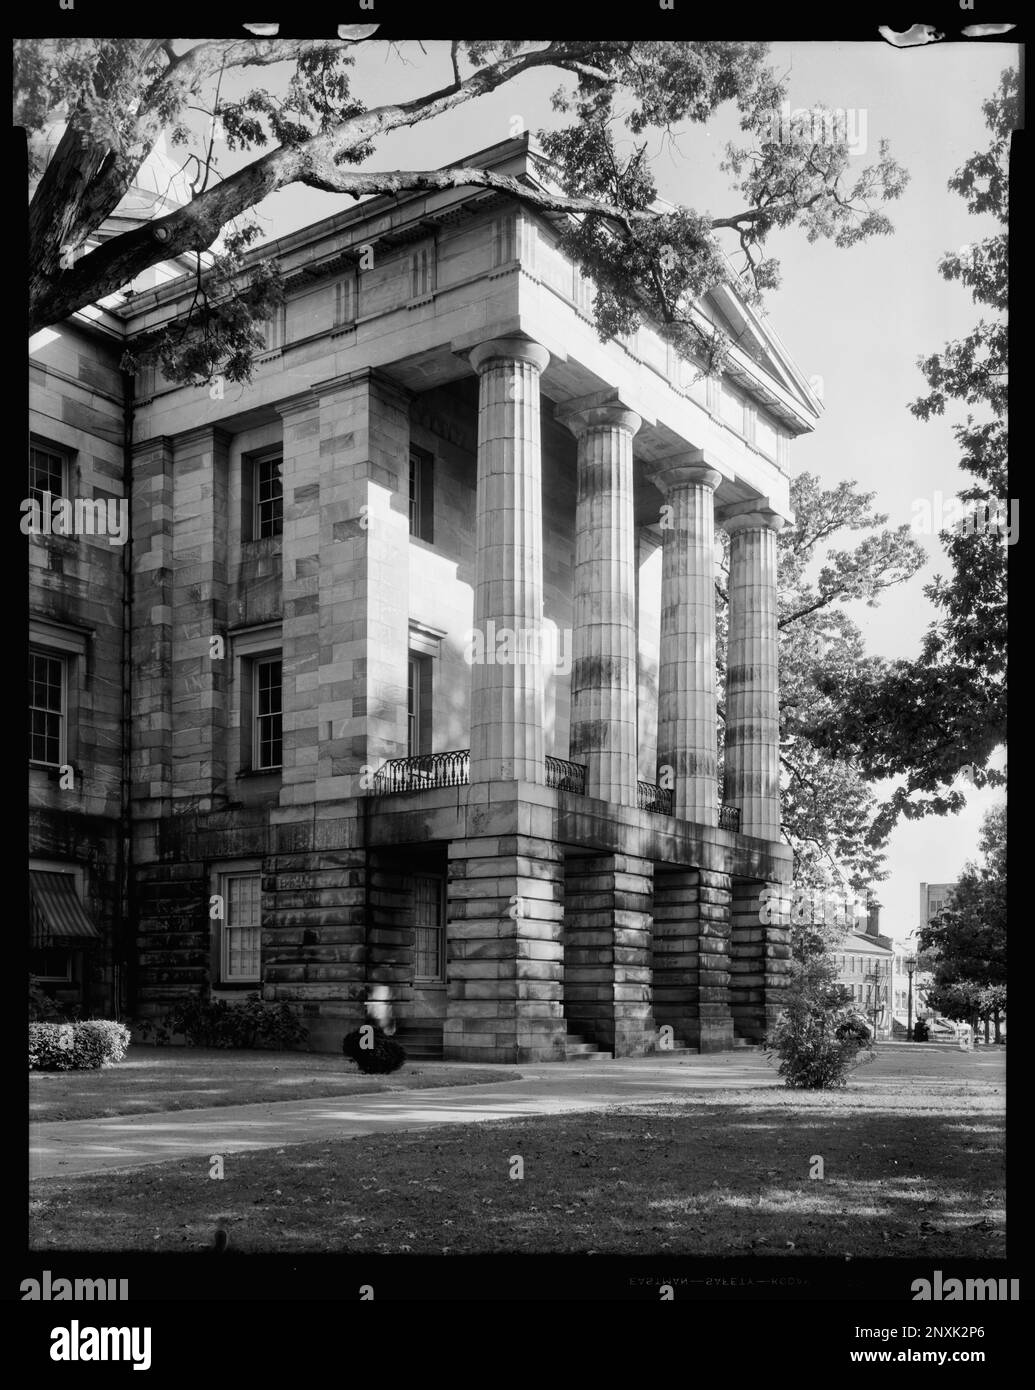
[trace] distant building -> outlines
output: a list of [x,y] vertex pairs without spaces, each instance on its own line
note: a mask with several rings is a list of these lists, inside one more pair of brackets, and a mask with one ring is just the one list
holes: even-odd
[[955,886],[955,883],[932,883],[920,882],[920,914],[919,925],[924,928],[946,905],[950,893]]
[[[910,953],[916,954],[916,946],[910,943],[910,948],[901,945],[896,953],[892,991],[893,1001],[893,1015],[896,1031],[904,1035],[908,1027],[909,1018],[908,999],[909,976],[904,963]],[[944,909],[955,883],[936,883],[920,882],[919,927],[923,928]],[[927,991],[933,987],[934,981],[931,971],[916,970],[913,976],[913,1021],[920,1019],[936,1019],[940,1017],[937,1011],[930,1008],[927,1001]]]
[[838,981],[849,989],[857,1007],[870,1024],[878,1040],[892,1037],[892,1003],[894,944],[891,938],[879,934],[879,908],[871,908],[867,916],[866,924],[848,932],[833,953],[838,970]]

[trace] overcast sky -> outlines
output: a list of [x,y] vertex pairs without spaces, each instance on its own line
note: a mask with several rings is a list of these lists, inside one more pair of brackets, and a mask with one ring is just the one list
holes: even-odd
[[[791,108],[821,103],[848,112],[860,139],[859,167],[874,160],[881,137],[890,139],[893,154],[912,176],[902,198],[888,207],[896,234],[843,251],[790,230],[772,238],[767,252],[781,261],[783,283],[766,301],[769,317],[806,376],[821,375],[826,411],[815,433],[792,444],[791,468],[816,473],[827,486],[849,478],[876,494],[876,504],[895,526],[912,521],[914,501],[941,492],[947,501],[964,483],[950,427],[962,413],[920,423],[907,407],[926,387],[915,360],[972,329],[982,312],[960,285],[946,283],[936,271],[941,255],[997,231],[994,219],[972,217],[946,182],[963,161],[989,143],[981,105],[997,89],[1000,72],[1017,62],[1017,46],[1003,43],[937,44],[900,50],[883,43],[774,43],[771,61],[788,78]],[[448,115],[385,138],[367,168],[439,167],[514,135],[519,120],[531,132],[558,124],[548,98],[562,80],[556,72],[537,72]],[[887,879],[879,888],[883,930],[899,938],[917,925],[919,882],[952,881],[975,851],[981,817],[1002,793],[971,791],[963,814],[900,825],[890,841]],[[721,216],[740,209],[740,201],[718,166],[728,140],[739,138],[735,110],[726,109],[703,128],[687,126],[673,143],[655,141],[653,166],[661,197]],[[892,658],[915,656],[933,612],[921,590],[935,573],[950,571],[936,536],[920,537],[931,557],[924,571],[874,609],[855,604],[849,610],[862,629],[869,651]],[[361,47],[353,89],[369,104],[405,98],[444,84],[450,77],[448,44],[402,45],[409,67],[376,42]],[[274,194],[258,208],[265,232],[275,238],[355,204],[353,199],[295,187]],[[255,84],[254,72],[236,76],[231,91]],[[219,165],[226,174],[238,161]]]

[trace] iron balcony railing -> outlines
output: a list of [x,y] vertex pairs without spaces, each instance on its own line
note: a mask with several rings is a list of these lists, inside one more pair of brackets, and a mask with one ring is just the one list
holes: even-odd
[[[470,750],[464,749],[431,754],[425,754],[388,760],[374,775],[373,788],[375,794],[382,795],[443,787],[467,785],[470,780]],[[545,760],[546,784],[549,788],[585,794],[586,766],[548,755]],[[673,791],[645,781],[637,781],[637,804],[640,809],[670,815],[673,811]],[[741,808],[723,805],[719,809],[719,827],[725,830],[740,832]]]
[[[466,785],[470,780],[470,751],[465,749],[433,754],[417,755],[389,760],[374,774],[373,787],[375,794],[381,795],[440,787]],[[582,793],[585,789],[585,766],[566,760],[549,756],[545,759],[546,771],[546,785],[552,788]]]
[[[637,804],[640,809],[667,815],[673,814],[673,791],[669,788],[664,788],[646,781],[637,781]],[[727,805],[720,805],[718,822],[719,828],[739,833],[741,818],[740,808]]]
[[739,833],[741,824],[741,808],[728,805],[721,805],[719,809],[719,828],[730,831]]
[[546,785],[551,788],[579,793],[585,793],[586,766],[551,756],[545,758],[546,768]]
[[470,750],[464,749],[392,759],[385,763],[374,775],[373,788],[376,794],[387,794],[439,787],[466,785],[470,779]]
[[669,788],[664,788],[646,781],[637,781],[637,800],[639,809],[665,814],[672,814],[673,798],[673,790]]

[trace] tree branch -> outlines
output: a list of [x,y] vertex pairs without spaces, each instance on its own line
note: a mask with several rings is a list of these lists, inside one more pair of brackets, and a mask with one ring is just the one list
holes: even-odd
[[[389,131],[427,120],[492,91],[525,72],[579,58],[594,46],[589,42],[551,44],[542,49],[513,55],[476,71],[460,83],[405,102],[381,106],[348,118],[335,128],[295,146],[280,146],[201,194],[186,207],[107,242],[58,274],[44,259],[31,280],[30,331],[34,332],[117,290],[142,271],[174,254],[210,247],[224,225],[278,189],[298,181],[314,187],[347,192],[398,192],[421,187],[497,186],[533,202],[537,194],[516,180],[473,169],[466,180],[458,175],[436,184],[437,171],[412,175],[410,184],[399,183],[400,175],[382,176],[382,182],[361,187],[355,181],[372,177],[349,173],[338,166],[350,151]],[[592,199],[551,199],[551,195],[537,195],[539,205],[565,211],[602,211]],[[226,54],[228,45],[200,45],[206,56],[193,59],[192,72]],[[109,197],[94,202],[94,228],[114,209]],[[653,213],[605,209],[606,214],[627,225],[630,216],[652,219]],[[51,186],[38,208],[53,201],[58,191]],[[243,46],[230,44],[230,57]],[[249,50],[250,61],[262,61]],[[187,80],[178,67],[179,81]],[[156,117],[155,137],[161,126]]]

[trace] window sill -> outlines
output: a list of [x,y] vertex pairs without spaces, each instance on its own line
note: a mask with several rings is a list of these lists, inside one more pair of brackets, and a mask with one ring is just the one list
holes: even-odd
[[71,770],[73,777],[77,779],[80,775],[80,767],[68,761],[58,764],[52,764],[30,761],[29,766],[31,772],[46,774],[48,780],[58,782],[65,774],[65,770]]

